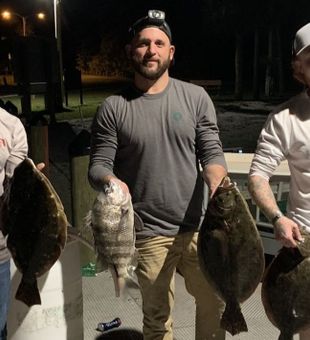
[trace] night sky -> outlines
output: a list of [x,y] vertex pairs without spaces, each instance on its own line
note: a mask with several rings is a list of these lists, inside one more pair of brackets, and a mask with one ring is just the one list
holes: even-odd
[[[264,63],[267,41],[267,34],[269,27],[276,26],[280,27],[281,31],[283,54],[286,58],[286,63],[289,64],[291,44],[295,30],[310,21],[310,0],[299,0],[296,7],[296,1],[288,0],[284,1],[276,0],[265,1],[257,0],[248,1],[244,0],[194,0],[190,1],[180,0],[150,1],[138,0],[61,0],[62,14],[62,30],[64,61],[70,64],[78,51],[82,48],[94,53],[98,52],[101,42],[105,39],[111,39],[121,48],[125,44],[128,28],[137,18],[146,15],[148,9],[160,9],[166,11],[166,19],[172,29],[173,41],[176,46],[176,52],[175,65],[171,72],[181,77],[188,77],[217,78],[230,80],[234,78],[235,33],[242,32],[244,39],[244,47],[245,71],[250,70],[252,57],[254,28],[259,27],[261,34],[261,62]],[[48,18],[45,23],[35,23],[31,20],[34,35],[53,35],[53,0],[0,0],[0,9],[9,8],[23,15],[28,15],[41,10],[47,13]],[[19,22],[11,23],[0,21],[0,32],[2,37],[17,34],[16,30]]]

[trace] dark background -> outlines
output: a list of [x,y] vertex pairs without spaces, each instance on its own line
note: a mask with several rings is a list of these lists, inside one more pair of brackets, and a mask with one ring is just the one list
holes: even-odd
[[[85,64],[94,55],[104,55],[107,60],[107,69],[120,68],[125,63],[124,50],[128,28],[137,18],[146,15],[148,9],[160,9],[166,11],[166,19],[171,28],[176,49],[175,63],[171,70],[173,76],[186,79],[221,79],[227,86],[232,88],[235,77],[235,69],[236,35],[242,36],[242,62],[244,87],[251,87],[254,43],[254,31],[258,30],[260,39],[259,52],[259,72],[263,76],[267,63],[277,64],[279,57],[275,55],[272,60],[268,60],[268,35],[271,30],[278,32],[279,38],[276,49],[280,43],[281,55],[285,77],[285,89],[294,88],[295,84],[291,77],[290,64],[292,40],[297,29],[310,21],[310,1],[274,0],[267,1],[201,0],[155,1],[129,0],[61,0],[62,51],[64,68],[76,67],[82,59]],[[28,17],[27,22],[28,35],[54,36],[53,0],[0,0],[0,10],[9,9]],[[9,22],[0,19],[0,74],[7,57],[8,42],[13,37],[21,33],[21,19],[15,18]],[[47,16],[46,22],[37,22],[32,15],[38,11],[44,11]],[[261,75],[261,86],[265,78]],[[110,71],[105,71],[108,76]],[[102,63],[102,59],[97,59]]]

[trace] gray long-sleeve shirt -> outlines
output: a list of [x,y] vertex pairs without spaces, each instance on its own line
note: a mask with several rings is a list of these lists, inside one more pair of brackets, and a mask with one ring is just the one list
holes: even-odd
[[111,96],[104,101],[93,122],[89,175],[90,184],[99,191],[102,187],[102,177],[110,174],[118,177],[127,184],[131,193],[135,211],[139,214],[144,223],[144,229],[137,232],[137,238],[159,235],[171,236],[183,231],[198,230],[206,208],[206,192],[199,168],[199,160],[202,167],[212,164],[219,164],[226,167],[216,121],[216,115],[212,101],[205,91],[200,87],[171,78],[164,92],[152,95],[139,92],[135,87],[129,87],[120,94]]

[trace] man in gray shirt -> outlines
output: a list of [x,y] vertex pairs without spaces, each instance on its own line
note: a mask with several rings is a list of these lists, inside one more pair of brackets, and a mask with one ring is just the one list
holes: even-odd
[[143,332],[145,340],[173,339],[171,312],[174,300],[174,277],[176,269],[183,275],[188,292],[196,298],[196,340],[214,339],[219,340],[225,339],[225,332],[218,326],[223,308],[223,303],[208,284],[200,271],[197,256],[197,237],[199,228],[205,213],[207,201],[207,183],[209,194],[213,194],[226,173],[226,165],[219,136],[214,107],[209,95],[200,87],[171,78],[168,73],[169,66],[174,56],[175,47],[171,43],[172,38],[171,31],[161,11],[153,10],[133,24],[130,29],[131,39],[126,48],[134,70],[134,84],[116,95],[112,95],[103,102],[93,122],[89,176],[90,183],[97,190],[101,190],[104,184],[112,181],[120,185],[124,192],[130,192],[134,208],[143,221],[143,228],[137,231],[136,246],[139,254],[137,273],[143,300]]

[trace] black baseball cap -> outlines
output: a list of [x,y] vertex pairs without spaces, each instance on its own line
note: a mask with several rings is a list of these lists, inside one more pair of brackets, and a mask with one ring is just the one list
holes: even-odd
[[160,10],[148,10],[148,15],[137,20],[129,29],[129,35],[131,40],[137,33],[138,33],[142,30],[147,27],[156,27],[164,32],[168,37],[170,41],[172,40],[172,36],[171,31],[169,26],[165,20],[165,12],[164,12]]

